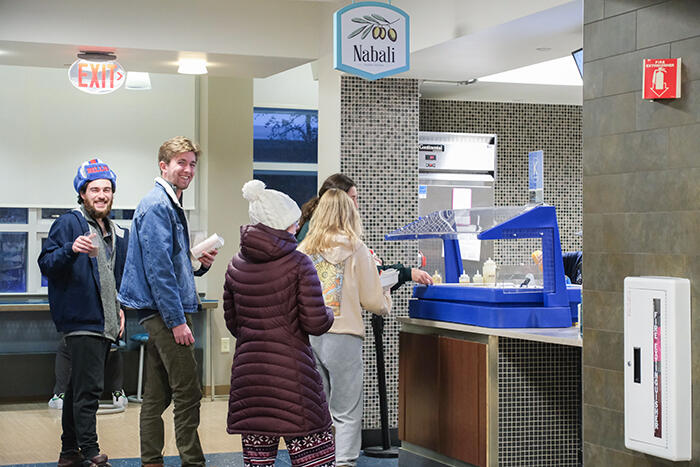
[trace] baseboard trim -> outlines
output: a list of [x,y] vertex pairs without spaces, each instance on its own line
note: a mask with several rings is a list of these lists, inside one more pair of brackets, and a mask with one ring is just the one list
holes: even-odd
[[[228,396],[230,393],[230,385],[226,384],[227,385],[214,385],[214,396],[224,395]],[[211,386],[203,386],[203,394],[206,396],[211,396]]]

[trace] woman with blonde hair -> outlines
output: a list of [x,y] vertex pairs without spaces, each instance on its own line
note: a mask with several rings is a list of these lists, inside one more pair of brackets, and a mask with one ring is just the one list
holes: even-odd
[[[302,214],[299,223],[299,228],[296,234],[297,241],[301,243],[307,235],[312,217],[321,197],[324,195],[327,190],[334,188],[339,189],[347,193],[354,204],[355,208],[359,210],[357,186],[351,178],[341,173],[335,173],[326,178],[319,190],[317,195],[306,202],[301,208]],[[409,268],[400,263],[386,264],[376,256],[374,261],[379,263],[378,269],[382,270],[391,269],[395,269],[399,271],[399,275],[398,282],[390,289],[393,291],[397,289],[407,282],[412,281],[423,284],[432,284],[432,278],[428,273],[418,268]]]
[[361,441],[363,382],[362,344],[364,336],[362,309],[381,315],[387,315],[392,307],[389,292],[382,289],[375,263],[368,248],[361,240],[362,227],[359,215],[350,197],[342,190],[333,188],[326,191],[320,199],[310,222],[309,232],[298,249],[310,256],[315,267],[322,286],[325,304],[333,310],[335,321],[327,333],[319,336],[309,336],[317,366],[322,378],[335,430],[336,452],[336,462],[338,466],[354,466],[360,453]]

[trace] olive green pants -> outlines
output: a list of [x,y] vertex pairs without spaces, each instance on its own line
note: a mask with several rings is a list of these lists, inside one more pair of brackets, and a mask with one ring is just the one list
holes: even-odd
[[[162,415],[172,401],[174,405],[174,422],[176,445],[180,455],[182,466],[205,466],[205,460],[197,430],[200,422],[200,403],[202,395],[194,352],[194,345],[187,346],[176,344],[171,330],[166,327],[159,314],[143,323],[150,336],[146,346],[146,380],[140,416],[140,429],[141,463],[146,464],[163,464],[164,426]],[[186,313],[186,323],[192,328],[190,317]]]

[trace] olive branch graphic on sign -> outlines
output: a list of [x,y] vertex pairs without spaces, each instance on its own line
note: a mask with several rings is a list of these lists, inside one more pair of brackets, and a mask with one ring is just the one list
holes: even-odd
[[361,39],[364,39],[371,31],[373,39],[378,40],[382,40],[388,37],[393,42],[395,42],[397,38],[397,31],[390,26],[400,20],[389,21],[380,15],[372,13],[372,14],[361,17],[356,17],[351,19],[352,22],[362,24],[362,25],[347,36],[348,40],[349,39],[361,34]]

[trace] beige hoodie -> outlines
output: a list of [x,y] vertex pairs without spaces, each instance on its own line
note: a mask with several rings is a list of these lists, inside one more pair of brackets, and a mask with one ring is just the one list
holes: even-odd
[[[376,265],[366,245],[359,240],[354,246],[347,237],[341,237],[342,244],[326,251],[318,255],[310,255],[319,275],[324,291],[325,304],[334,310],[335,317],[334,324],[328,332],[332,333],[357,335],[364,338],[364,325],[362,315],[362,309],[381,315],[388,315],[392,304],[389,292],[382,289]],[[333,286],[339,282],[334,278],[344,262],[342,273],[342,285],[338,288]],[[299,250],[306,253],[300,245]]]

